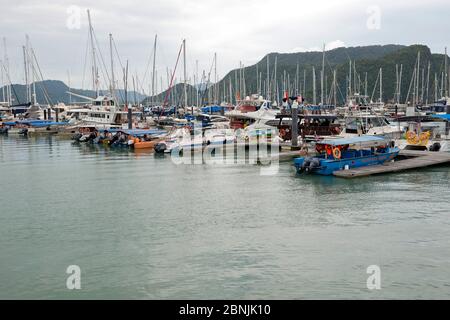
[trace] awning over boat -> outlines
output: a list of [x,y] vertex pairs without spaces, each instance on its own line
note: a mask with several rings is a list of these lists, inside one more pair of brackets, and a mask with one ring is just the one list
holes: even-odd
[[450,121],[450,114],[441,114],[437,115],[433,115],[434,118],[438,118],[443,119],[449,121]]
[[393,121],[398,122],[433,122],[433,121],[437,122],[440,120],[442,120],[446,118],[436,117],[434,116],[436,115],[421,115],[419,116],[406,116],[397,118]]
[[65,125],[69,123],[67,121],[63,122],[56,122],[49,120],[21,120],[19,121],[14,121],[4,122],[3,124],[11,126],[18,125],[28,125],[34,127],[45,127],[55,125]]
[[319,142],[317,142],[317,144],[321,144],[334,146],[345,145],[364,144],[368,144],[379,145],[385,143],[386,143],[386,141],[383,137],[375,136],[361,136],[357,137],[345,138],[333,139],[323,140]]
[[[325,114],[318,115],[314,114],[307,115],[299,114],[298,117],[300,119],[304,119],[317,120],[315,119],[322,120],[334,120],[338,118],[338,116],[337,115]],[[280,113],[282,114],[277,114],[276,117],[277,119],[281,119],[288,118],[288,119],[292,118],[292,113]]]
[[201,110],[204,113],[217,113],[222,111],[220,110],[225,110],[225,107],[217,106],[209,106],[205,107],[202,107]]
[[145,135],[162,135],[167,133],[168,132],[164,130],[160,130],[152,129],[154,130],[144,129],[106,129],[105,131],[113,133],[118,132],[122,132],[128,135],[134,136],[137,137],[141,137]]

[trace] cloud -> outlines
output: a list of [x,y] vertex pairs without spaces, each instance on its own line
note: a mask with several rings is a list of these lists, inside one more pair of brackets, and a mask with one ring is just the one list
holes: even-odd
[[[303,47],[296,47],[288,51],[288,53],[305,52],[315,52],[319,51],[319,52],[323,51],[323,46],[321,47],[316,46],[316,47],[305,48]],[[328,51],[338,48],[342,47],[346,47],[345,43],[343,41],[339,40],[335,40],[325,44],[325,50]]]
[[[394,2],[386,0],[377,0],[376,5],[380,7],[381,26],[379,30],[368,30],[367,25],[367,8],[375,3],[369,0],[345,0],[337,1],[315,0],[160,0],[145,1],[99,0],[94,2],[86,0],[43,0],[38,3],[31,0],[1,0],[0,21],[0,37],[6,37],[11,64],[11,78],[16,82],[23,82],[23,62],[21,46],[24,42],[25,34],[29,34],[45,78],[66,80],[70,70],[73,86],[86,87],[89,78],[85,66],[86,47],[88,30],[87,26],[86,9],[91,8],[93,24],[104,60],[108,60],[108,34],[113,33],[122,62],[130,61],[130,72],[142,79],[152,51],[154,35],[158,34],[157,64],[158,82],[167,83],[167,70],[173,70],[182,39],[187,38],[187,68],[190,79],[196,72],[196,60],[200,75],[203,70],[209,72],[215,51],[218,56],[218,72],[221,77],[241,63],[251,65],[270,52],[321,51],[325,41],[327,50],[342,46],[395,43],[408,44],[421,42],[430,46],[433,50],[442,52],[447,38],[446,31],[450,29],[450,21],[444,14],[450,10],[450,3],[446,0],[399,0]],[[68,9],[73,4],[81,9],[81,29],[67,29]]]

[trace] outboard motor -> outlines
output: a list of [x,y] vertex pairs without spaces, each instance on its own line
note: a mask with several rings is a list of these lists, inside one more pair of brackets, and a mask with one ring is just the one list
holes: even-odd
[[313,158],[310,163],[309,168],[310,172],[311,171],[315,169],[320,167],[320,160],[317,158]]
[[79,142],[81,138],[83,135],[81,133],[77,133],[72,136],[72,140],[76,140],[74,141]]
[[441,147],[441,144],[439,142],[435,142],[431,147],[430,145],[429,151],[433,152],[437,152],[440,151]]
[[28,129],[26,128],[21,129],[18,133],[18,134],[23,135],[27,135],[28,133]]
[[308,171],[308,169],[312,160],[312,158],[310,157],[306,157],[300,169],[300,172]]
[[154,146],[154,149],[157,154],[158,153],[164,153],[167,148],[166,144],[164,143],[159,143]]
[[319,167],[320,167],[320,161],[318,158],[314,158],[308,157],[308,159],[307,157],[302,165],[301,170],[301,172],[305,171],[304,172],[308,173]]

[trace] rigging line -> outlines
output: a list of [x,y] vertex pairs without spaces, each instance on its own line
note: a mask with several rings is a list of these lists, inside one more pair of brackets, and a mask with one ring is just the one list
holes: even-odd
[[92,30],[93,35],[94,37],[95,43],[97,46],[98,55],[101,61],[101,66],[104,69],[100,68],[103,74],[104,77],[106,72],[106,77],[109,82],[111,82],[111,78],[110,77],[105,63],[103,57],[99,44],[99,43],[94,30]]
[[144,74],[144,75],[141,82],[142,84],[141,90],[144,91],[143,85],[145,82],[150,66],[151,63],[153,59],[153,57],[155,53],[154,51],[154,47],[152,45],[151,54],[150,53],[149,57]]
[[117,46],[116,45],[114,37],[112,40],[114,48],[116,54],[120,65],[123,70],[124,68],[124,67],[120,58],[120,56],[118,52]]
[[[114,37],[112,39],[114,50],[118,59],[119,63],[120,67],[121,65],[121,70],[123,70],[125,69],[120,58]],[[121,100],[125,101],[124,93],[123,91],[119,90],[118,91],[119,95]]]
[[[53,103],[50,96],[49,95],[46,87],[44,83],[44,78],[39,64],[34,51],[35,50],[31,49],[31,53],[33,58],[36,63],[37,70],[39,71],[39,74],[42,80],[41,85],[42,83],[42,87],[44,94],[44,96],[46,96],[47,103],[51,106],[53,105]],[[35,69],[34,71],[36,71]]]
[[87,64],[87,58],[89,46],[89,37],[88,35],[87,40],[85,52],[84,64],[83,71],[83,75],[81,88],[83,89],[85,88],[84,85],[86,72]]
[[165,97],[163,106],[165,106],[167,103],[168,93],[169,95],[172,88],[172,85],[173,81],[179,61],[183,47],[183,43],[180,47],[180,48],[176,62],[175,67],[175,68],[172,74],[171,79],[168,90],[167,89],[166,95]]
[[207,92],[209,93],[208,91],[212,86],[208,88],[208,84],[210,83],[210,78],[214,64],[215,60],[215,57],[214,57],[209,71],[208,74],[208,78],[207,78],[205,90],[203,92],[201,99],[202,102]]
[[9,81],[9,85],[13,92],[18,104],[22,104],[20,102],[20,100],[15,89],[15,87],[12,83],[9,72],[7,69],[5,64],[3,62],[2,66],[5,71],[6,77],[7,75],[7,80]]
[[375,92],[376,89],[379,81],[380,75],[380,73],[378,73],[377,77],[373,90],[370,101],[371,101],[372,103]]

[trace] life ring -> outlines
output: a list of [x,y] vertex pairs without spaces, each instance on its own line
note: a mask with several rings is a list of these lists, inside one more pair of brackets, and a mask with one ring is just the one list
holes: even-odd
[[332,152],[333,152],[333,155],[335,159],[340,159],[341,157],[341,152],[339,148],[335,147]]
[[406,134],[407,142],[410,144],[416,145],[417,144],[420,142],[419,136],[414,132],[412,131],[408,131]]
[[426,131],[428,132],[422,132],[419,136],[419,143],[422,145],[427,145],[430,137],[431,136],[430,132]]

